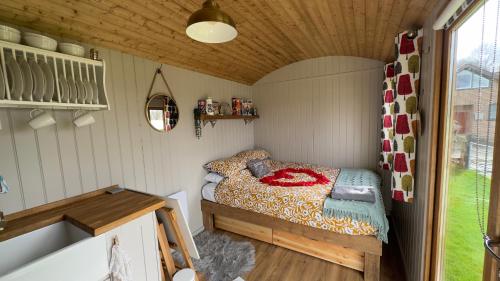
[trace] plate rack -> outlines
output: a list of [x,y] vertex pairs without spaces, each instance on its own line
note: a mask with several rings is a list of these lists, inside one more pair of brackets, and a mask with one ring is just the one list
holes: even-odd
[[[41,49],[19,44],[4,41],[0,41],[0,58],[1,62],[0,66],[3,72],[3,77],[0,78],[4,80],[6,87],[6,94],[4,98],[0,100],[0,107],[7,108],[35,108],[77,110],[109,110],[110,106],[108,101],[105,84],[105,62],[100,60],[93,60]],[[43,61],[48,64],[53,75],[54,79],[54,94],[51,101],[34,101],[32,95],[28,101],[27,99],[15,100],[11,99],[10,88],[6,65],[6,58],[9,56],[17,60],[22,57],[27,61],[34,60],[38,63],[39,61]],[[63,101],[59,80],[62,75],[67,80],[71,77],[73,81],[94,82],[97,84],[97,100],[89,102],[71,102]]]

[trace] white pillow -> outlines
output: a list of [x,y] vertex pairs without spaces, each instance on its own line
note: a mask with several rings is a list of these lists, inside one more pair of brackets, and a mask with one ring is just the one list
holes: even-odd
[[204,179],[206,181],[214,183],[218,183],[217,184],[225,178],[217,173],[212,172],[212,173],[207,174]]
[[212,202],[216,202],[215,197],[215,192],[217,185],[217,183],[208,183],[202,187],[202,198],[208,200]]

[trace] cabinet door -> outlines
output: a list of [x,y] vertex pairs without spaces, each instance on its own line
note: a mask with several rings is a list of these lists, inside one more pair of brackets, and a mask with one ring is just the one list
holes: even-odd
[[160,281],[161,279],[159,268],[160,264],[157,240],[156,225],[156,216],[154,212],[152,212],[112,230],[106,234],[107,245],[109,261],[111,257],[111,251],[113,238],[117,236],[121,247],[123,250],[131,259],[132,272],[134,281]]

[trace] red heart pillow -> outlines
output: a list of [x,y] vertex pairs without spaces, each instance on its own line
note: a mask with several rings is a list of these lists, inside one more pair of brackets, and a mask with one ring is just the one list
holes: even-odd
[[[292,186],[312,186],[320,184],[324,185],[330,183],[330,180],[325,176],[321,174],[314,172],[313,170],[301,168],[286,168],[274,172],[274,174],[270,176],[263,177],[263,178],[259,180],[263,183],[273,186],[291,187]],[[306,174],[316,180],[310,181],[299,181],[295,182],[291,181],[279,181],[282,179],[292,180],[295,178],[294,174]]]

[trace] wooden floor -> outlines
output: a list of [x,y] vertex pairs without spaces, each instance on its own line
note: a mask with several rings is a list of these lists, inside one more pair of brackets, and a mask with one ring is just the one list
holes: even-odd
[[[254,269],[249,273],[241,277],[248,281],[278,281],[282,280],[291,281],[339,281],[343,280],[348,281],[363,281],[362,273],[357,271],[289,250],[263,242],[251,239],[231,233],[217,230],[225,233],[238,240],[242,240],[251,241],[256,250],[256,264]],[[400,254],[395,237],[390,234],[390,245],[384,245],[381,263],[381,281],[387,281],[391,280],[403,281],[405,280],[402,268]]]

